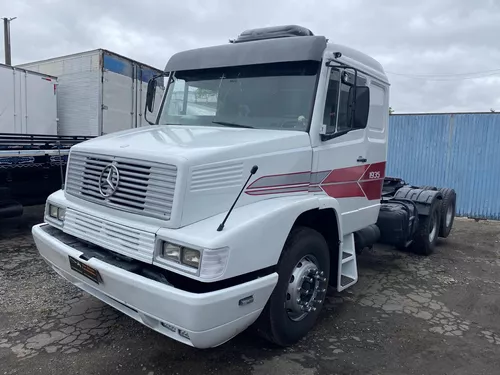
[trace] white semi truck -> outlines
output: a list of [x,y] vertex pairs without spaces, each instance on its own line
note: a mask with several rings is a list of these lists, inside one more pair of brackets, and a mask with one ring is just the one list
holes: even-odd
[[168,61],[164,73],[148,82],[147,109],[153,112],[156,83],[166,78],[166,90],[151,126],[102,136],[71,147],[65,189],[52,194],[47,201],[44,223],[33,227],[33,235],[40,254],[61,277],[149,327],[180,342],[200,348],[214,347],[227,341],[250,326],[277,345],[292,345],[309,332],[321,311],[329,285],[341,292],[358,281],[356,254],[379,241],[424,254],[432,253],[438,237],[448,237],[455,213],[455,193],[452,189],[414,188],[400,179],[385,177],[389,107],[389,84],[381,64],[363,53],[332,42],[297,25],[249,30],[227,44],[177,53]]

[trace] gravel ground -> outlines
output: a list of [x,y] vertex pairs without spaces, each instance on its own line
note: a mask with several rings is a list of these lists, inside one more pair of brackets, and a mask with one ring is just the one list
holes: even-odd
[[43,209],[35,208],[27,211],[23,218],[0,222],[0,374],[142,374],[147,375],[170,374],[349,374],[497,374],[500,367],[500,223],[460,219],[456,221],[452,236],[440,243],[437,253],[429,257],[421,257],[380,246],[358,257],[360,281],[348,291],[329,297],[317,327],[296,346],[286,349],[276,348],[246,332],[217,349],[197,350],[175,342],[154,332],[75,288],[58,277],[39,257],[31,237],[31,225],[40,221]]

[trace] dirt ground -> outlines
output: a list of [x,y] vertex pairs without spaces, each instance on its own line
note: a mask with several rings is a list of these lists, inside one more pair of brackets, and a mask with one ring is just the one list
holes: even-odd
[[456,221],[451,237],[441,242],[436,253],[429,257],[421,257],[380,246],[358,257],[360,281],[350,290],[329,298],[317,327],[296,346],[284,350],[272,346],[248,333],[242,334],[221,347],[208,350],[196,350],[162,336],[87,295],[58,277],[39,257],[30,234],[31,225],[41,220],[42,210],[37,208],[28,211],[23,218],[0,222],[0,374],[142,374],[147,375],[170,374],[302,374],[434,374],[500,374],[500,223],[460,219]]

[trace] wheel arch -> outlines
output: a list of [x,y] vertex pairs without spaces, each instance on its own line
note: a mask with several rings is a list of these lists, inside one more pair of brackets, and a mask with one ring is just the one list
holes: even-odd
[[325,239],[328,245],[330,253],[330,283],[335,280],[337,280],[338,260],[339,259],[338,254],[340,248],[341,230],[341,218],[338,212],[335,208],[331,207],[321,208],[319,207],[302,212],[296,219],[290,231],[297,227],[307,227],[318,231]]
[[337,211],[332,208],[315,208],[303,212],[297,217],[292,227],[292,229],[298,226],[303,226],[308,227],[317,231],[322,235],[330,246],[330,242],[335,242],[335,245],[338,249],[338,243],[340,239],[339,228],[338,224],[340,220]]

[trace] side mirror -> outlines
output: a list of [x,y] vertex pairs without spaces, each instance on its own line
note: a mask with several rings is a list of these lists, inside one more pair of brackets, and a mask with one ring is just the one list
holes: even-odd
[[[368,120],[369,111],[370,103],[370,94],[369,87],[365,86],[359,86],[355,87],[351,87],[349,91],[349,102],[353,110],[351,116],[355,116],[352,120],[352,125],[353,129],[362,129],[366,128]],[[356,98],[353,96],[356,95]]]
[[153,78],[149,80],[147,88],[146,103],[146,110],[152,113],[154,109],[155,96],[157,84],[157,82],[156,78]]

